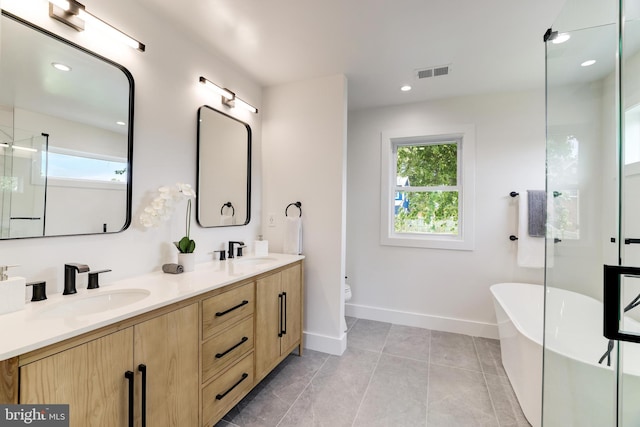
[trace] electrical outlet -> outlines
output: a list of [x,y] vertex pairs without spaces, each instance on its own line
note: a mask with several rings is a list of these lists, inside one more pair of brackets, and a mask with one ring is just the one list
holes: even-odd
[[269,213],[267,216],[267,223],[268,227],[275,227],[276,225],[276,221],[275,214],[273,213]]

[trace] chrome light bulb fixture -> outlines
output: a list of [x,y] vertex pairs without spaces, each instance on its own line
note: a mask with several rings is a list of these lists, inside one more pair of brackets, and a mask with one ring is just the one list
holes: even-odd
[[88,12],[86,10],[84,5],[75,0],[49,0],[49,16],[73,28],[78,31],[84,31],[87,25],[116,39],[128,45],[133,48],[143,52],[145,51],[145,45]]

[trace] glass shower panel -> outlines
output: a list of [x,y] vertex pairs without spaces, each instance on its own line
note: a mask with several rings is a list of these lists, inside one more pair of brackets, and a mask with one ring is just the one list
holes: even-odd
[[[640,39],[640,0],[624,2],[625,19],[621,39],[622,51],[620,64],[621,90],[620,102],[622,119],[620,132],[621,142],[619,169],[620,195],[620,264],[626,267],[640,267]],[[631,342],[620,341],[618,382],[619,386],[619,425],[627,427],[640,425],[640,344]],[[633,275],[625,275],[620,278],[621,297],[620,306],[620,329],[635,334],[640,333],[640,303],[640,277]]]
[[47,171],[47,140],[45,136],[35,136],[3,142],[0,146],[0,227],[1,237],[10,238],[30,237],[38,235],[44,235],[45,227]]
[[[570,37],[563,43],[546,42],[547,80],[547,237],[544,342],[543,404],[542,419],[544,427],[598,427],[615,425],[616,391],[615,353],[598,363],[609,347],[609,341],[602,335],[602,265],[617,253],[617,246],[610,239],[617,235],[615,208],[617,203],[616,160],[617,131],[616,122],[616,62],[618,31],[616,23],[575,30],[581,19],[565,19],[569,29],[554,26],[553,30]],[[568,2],[567,10],[574,12],[576,2]],[[584,17],[583,22],[595,22],[593,16]]]

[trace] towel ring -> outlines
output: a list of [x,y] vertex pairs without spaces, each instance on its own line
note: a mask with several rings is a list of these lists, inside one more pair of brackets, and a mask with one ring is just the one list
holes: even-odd
[[235,216],[235,209],[233,206],[231,202],[226,202],[228,203],[223,204],[221,208],[221,215],[223,215],[223,211],[225,207],[228,207],[232,209],[232,215],[230,216]]
[[302,213],[301,206],[301,202],[298,201],[296,202],[291,203],[286,207],[285,212],[285,217],[288,216],[287,210],[288,212],[289,207],[294,206],[296,206],[299,210],[299,216],[300,218]]

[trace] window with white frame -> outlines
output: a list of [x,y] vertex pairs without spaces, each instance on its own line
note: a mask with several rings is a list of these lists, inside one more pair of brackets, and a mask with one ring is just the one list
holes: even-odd
[[475,139],[473,126],[466,125],[444,129],[431,129],[420,131],[386,132],[382,134],[382,163],[381,244],[386,245],[447,249],[473,250],[473,235]]

